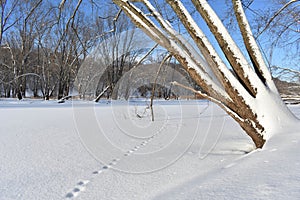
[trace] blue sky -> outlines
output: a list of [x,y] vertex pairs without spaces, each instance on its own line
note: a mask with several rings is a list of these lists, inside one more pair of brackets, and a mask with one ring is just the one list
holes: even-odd
[[[293,65],[289,65],[289,61],[286,58],[285,60],[286,52],[280,48],[276,48],[274,51],[274,56],[273,54],[272,60],[269,60],[271,65],[276,65],[284,67],[290,66],[287,67],[299,68],[300,68],[298,64]],[[222,18],[224,18],[224,14],[225,14],[228,8],[228,7],[225,3],[225,1],[231,2],[231,0],[210,0],[209,2],[211,5],[220,16]],[[253,0],[255,1],[251,4],[250,8],[254,10],[260,10],[260,12],[263,12],[272,7],[273,3],[269,0]],[[260,44],[262,44],[262,48],[266,54],[269,54],[270,50],[269,46],[265,45],[267,40],[270,36],[265,34],[262,34],[259,39]],[[237,42],[239,44],[243,43],[239,33],[237,28],[237,30],[233,31],[229,31],[231,32],[233,37]],[[208,38],[210,34],[207,28],[201,24],[206,24],[199,18],[201,17],[197,17],[198,24],[200,24],[204,32],[208,34]],[[98,5],[104,9],[111,1],[107,0],[100,0],[98,1]],[[245,14],[249,17],[250,21],[253,17],[257,15],[257,14],[248,9]],[[190,2],[190,0],[182,0],[182,2]],[[289,49],[292,51],[297,51],[294,49]],[[89,8],[85,8],[83,9],[90,10]],[[245,51],[242,46],[241,44],[241,46],[243,51]],[[163,0],[158,0],[156,1],[160,2]],[[216,44],[215,40],[212,43]],[[189,7],[189,4],[185,6]],[[190,3],[190,4],[192,8],[192,4]],[[152,3],[153,0],[151,0]],[[219,51],[221,54],[220,50]]]
[[[285,59],[286,53],[285,51],[279,48],[274,49],[274,54],[273,56],[271,61],[270,59],[271,65],[276,65],[280,66],[285,67],[289,64],[287,59]],[[224,18],[224,14],[225,14],[228,8],[228,4],[227,6],[224,1],[231,2],[231,0],[208,0],[211,5],[220,16],[222,18]],[[271,0],[253,0],[255,1],[251,4],[250,8],[254,10],[259,10],[263,12],[272,7],[273,4]],[[262,48],[266,54],[269,54],[270,50],[269,46],[264,45],[266,40],[268,39],[269,35],[264,34],[260,36],[259,41],[261,45],[262,43]],[[233,31],[229,31],[231,32],[233,37],[239,44],[243,42],[242,41],[237,28],[237,30]],[[109,0],[98,0],[97,2],[99,6],[105,9],[106,6],[112,2]],[[258,14],[252,12],[250,9],[245,11],[250,20],[255,16]],[[200,24],[206,24],[201,20],[199,16],[197,19],[199,23],[204,30],[204,31],[208,36],[209,34],[209,30]],[[91,12],[91,9],[87,7],[88,8],[84,8],[87,12]],[[296,64],[295,66],[290,65],[290,66],[295,68],[300,67],[300,66]],[[182,0],[182,2],[190,2],[190,0]],[[155,1],[162,2],[162,0],[161,0],[157,0]],[[191,6],[192,8],[192,3],[189,3]],[[152,3],[155,0],[151,0]],[[295,49],[291,49],[292,52]],[[186,6],[189,7],[188,3]],[[59,0],[54,0],[57,1]]]
[[[273,65],[278,65],[284,67],[288,64],[288,62],[285,58],[285,51],[279,48],[278,48],[274,50],[274,55],[271,61],[272,66]],[[221,17],[222,18],[224,18],[224,13],[225,13],[227,8],[228,8],[225,4],[225,0],[209,0],[210,4]],[[254,0],[253,4],[251,5],[251,9],[258,10],[265,10],[272,6],[272,1],[268,0]],[[94,2],[97,2],[99,6],[103,8],[104,10],[106,6],[112,2],[109,0],[97,0]],[[265,40],[270,36],[266,35],[262,35],[259,39],[259,40],[262,44],[263,49],[266,53],[269,51],[268,47],[263,45]],[[85,3],[89,1],[90,0],[83,0],[83,3],[81,9],[90,14],[92,9],[85,4]],[[241,43],[241,37],[239,37],[238,31],[234,32],[230,31],[233,33],[233,38],[239,43]],[[249,10],[247,10],[246,13],[250,20],[256,14],[252,12]],[[201,27],[207,35],[209,35],[209,31],[206,27],[201,25]],[[51,1],[54,4],[58,4],[62,1],[60,0],[55,0]],[[204,24],[203,20],[201,20],[199,16],[198,18],[199,24]],[[298,63],[298,67],[297,64],[294,66],[290,66],[296,68],[300,68],[299,64]],[[188,2],[190,0],[181,0],[184,2]],[[77,0],[74,1],[75,6],[77,2]],[[296,50],[290,49],[291,52]],[[229,1],[230,3],[230,0],[226,0]],[[69,1],[71,0],[66,0]],[[160,1],[162,0],[157,0]],[[212,42],[215,43],[217,42]]]
[[[291,62],[290,57],[288,59],[286,56],[286,49],[283,49],[279,47],[278,47],[274,49],[273,55],[270,61],[271,65],[277,65],[283,67],[289,67],[300,70],[300,66],[298,62]],[[250,26],[251,24],[251,19],[253,19],[253,17],[257,17],[259,13],[256,13],[251,10],[253,10],[257,11],[258,10],[261,12],[265,12],[273,6],[274,8],[274,4],[269,0],[253,0],[255,1],[251,4],[250,9],[246,10],[246,14],[250,21]],[[270,39],[271,36],[267,34],[263,34],[259,37],[258,41],[262,46],[263,51],[267,54],[270,52],[270,47],[267,45],[265,45],[267,40]],[[215,8],[216,12],[222,15],[223,14],[225,9],[222,3],[221,4],[219,0],[212,0],[211,6]],[[297,52],[296,48],[292,49],[289,49],[290,52]],[[300,6],[300,2],[297,2],[298,6]],[[276,8],[279,9],[280,7]],[[237,35],[233,36],[236,37]],[[299,57],[298,60],[299,62]]]

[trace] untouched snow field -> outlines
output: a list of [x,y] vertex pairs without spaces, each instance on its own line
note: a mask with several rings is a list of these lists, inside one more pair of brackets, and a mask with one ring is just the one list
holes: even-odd
[[[253,150],[253,144],[236,123],[214,104],[206,101],[156,101],[154,106],[155,122],[151,122],[150,110],[147,108],[148,102],[142,100],[126,102],[110,102],[104,101],[97,103],[76,101],[59,104],[54,101],[25,100],[21,101],[0,99],[0,154],[0,200],[76,199],[85,200],[99,199],[104,200],[121,199],[136,200],[152,199],[156,200],[229,199],[300,199],[300,157],[299,153],[300,133],[287,130],[285,134],[273,136],[262,150]],[[300,115],[300,105],[288,107],[299,117]]]

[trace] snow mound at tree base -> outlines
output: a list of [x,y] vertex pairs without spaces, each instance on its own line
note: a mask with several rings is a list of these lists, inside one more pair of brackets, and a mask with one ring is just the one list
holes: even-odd
[[164,199],[169,200],[180,199],[187,199],[191,200],[206,199],[265,199],[275,200],[288,199],[296,200],[300,198],[300,157],[299,152],[300,132],[296,133],[277,134],[270,139],[262,150],[256,150],[238,158],[231,163],[224,166],[214,171],[213,173],[195,178],[183,184],[157,196],[155,200]]

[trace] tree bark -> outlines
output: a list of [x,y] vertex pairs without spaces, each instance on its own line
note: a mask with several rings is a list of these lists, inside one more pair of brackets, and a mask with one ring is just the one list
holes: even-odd
[[133,4],[133,1],[123,0],[113,0],[131,19],[137,27],[141,28],[146,34],[159,44],[167,49],[181,64],[191,77],[202,89],[202,91],[195,91],[201,96],[217,104],[227,112],[241,127],[251,138],[257,148],[262,148],[266,141],[275,133],[299,122],[282,101],[276,88],[271,75],[267,68],[251,31],[250,26],[244,13],[240,0],[233,0],[234,9],[240,30],[243,37],[246,48],[251,60],[249,63],[244,55],[232,38],[223,24],[209,4],[204,0],[192,0],[195,7],[207,24],[231,66],[237,76],[232,73],[225,64],[186,8],[179,0],[166,0],[180,20],[183,25],[199,49],[195,50],[193,46],[187,42],[157,10],[148,0],[140,0],[149,10],[151,18],[137,7],[139,4]]

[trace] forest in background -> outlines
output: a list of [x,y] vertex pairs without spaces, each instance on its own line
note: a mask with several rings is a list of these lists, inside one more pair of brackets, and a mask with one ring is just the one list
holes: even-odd
[[[168,52],[158,50],[140,63],[141,57],[151,50],[151,45],[146,48],[136,36],[135,27],[125,15],[119,12],[118,8],[109,1],[103,1],[81,0],[77,1],[19,0],[1,0],[0,15],[0,97],[34,97],[47,99],[51,98],[60,99],[71,94],[75,80],[82,65],[86,59],[95,48],[101,46],[98,57],[106,61],[97,67],[103,68],[101,75],[93,83],[97,89],[94,94],[87,94],[96,97],[109,85],[110,89],[106,90],[105,97],[111,98],[115,87],[119,87],[118,83],[123,76],[138,65],[150,65],[159,66]],[[244,0],[244,6],[251,18],[251,22],[258,41],[262,43],[265,50],[265,57],[275,77],[280,78],[284,81],[294,82],[291,88],[297,89],[296,83],[300,82],[300,72],[292,63],[299,63],[299,45],[300,41],[299,20],[299,2],[286,6],[289,1],[276,0],[272,1],[272,7],[256,9],[252,7],[256,0]],[[287,52],[287,60],[283,66],[273,66],[272,57],[276,56],[274,52],[277,48],[295,50]],[[167,98],[173,95],[169,82],[163,82],[167,85],[160,85],[157,89],[157,96]],[[223,17],[225,23],[232,31],[236,31],[235,23],[232,19],[230,8]],[[139,95],[147,96],[153,85],[145,83],[145,85],[138,88]],[[181,73],[176,60],[171,59],[168,66]],[[161,12],[168,15],[168,8],[161,5]],[[138,73],[156,74],[157,67],[151,71]],[[182,72],[183,76],[189,80],[189,84],[195,85],[188,76]],[[169,20],[176,24],[176,18],[169,16]],[[164,73],[165,78],[171,74]],[[125,36],[120,33],[126,32]],[[136,41],[140,42],[138,47]],[[209,1],[214,4],[214,0]],[[224,5],[229,3],[225,1]]]

